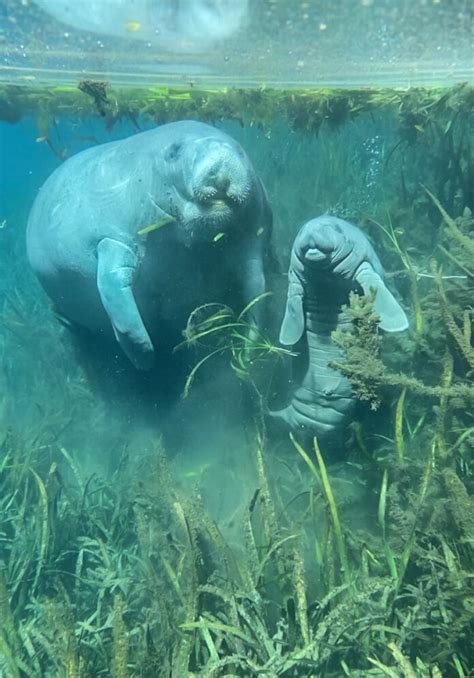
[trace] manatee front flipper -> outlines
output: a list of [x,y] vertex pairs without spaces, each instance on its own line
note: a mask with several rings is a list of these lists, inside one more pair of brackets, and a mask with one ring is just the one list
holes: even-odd
[[[263,267],[263,262],[261,244],[258,240],[250,240],[239,244],[234,254],[233,260],[231,263],[233,273],[240,284],[243,300],[244,307],[265,293],[266,282]],[[249,339],[257,341],[263,323],[265,303],[259,300],[252,306],[250,311],[246,313],[245,318],[249,323]]]
[[391,332],[396,332],[405,330],[408,326],[408,320],[406,314],[388,289],[385,285],[382,279],[374,270],[370,264],[364,263],[359,268],[355,276],[356,279],[363,289],[365,295],[370,295],[371,288],[376,290],[376,296],[374,306],[374,310],[380,317],[380,326],[384,331]]
[[295,345],[301,338],[305,329],[305,322],[303,302],[304,296],[304,289],[300,279],[290,267],[289,276],[289,284],[286,309],[284,318],[281,325],[279,341],[283,345]]
[[137,256],[131,248],[119,241],[109,238],[105,238],[99,242],[97,249],[98,266],[97,271],[97,285],[100,297],[105,310],[110,320],[116,337],[122,349],[136,368],[144,370],[152,367],[154,360],[154,351],[152,343],[141,317],[133,295],[132,285],[137,263]]

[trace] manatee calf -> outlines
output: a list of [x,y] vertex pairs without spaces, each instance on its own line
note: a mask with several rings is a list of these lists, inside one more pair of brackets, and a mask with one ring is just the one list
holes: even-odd
[[146,369],[152,366],[155,351],[164,337],[184,329],[187,317],[195,307],[206,302],[227,300],[240,292],[243,305],[264,292],[263,248],[271,227],[271,211],[262,185],[248,157],[238,143],[220,130],[196,121],[180,121],[83,151],[67,160],[46,181],[35,200],[27,225],[27,252],[31,266],[59,313],[75,323],[105,335],[113,332],[122,349],[137,368]]
[[371,288],[376,290],[374,309],[380,317],[380,327],[387,332],[397,332],[408,328],[408,321],[404,312],[384,283],[382,266],[373,248],[361,230],[347,222],[333,216],[322,216],[306,223],[300,230],[293,244],[288,277],[289,283],[286,311],[280,330],[280,343],[291,346],[303,340],[301,356],[296,361],[305,361],[303,366],[297,364],[303,376],[292,397],[291,403],[284,409],[271,414],[284,420],[292,430],[323,437],[334,432],[345,424],[355,404],[350,381],[338,371],[329,367],[329,363],[341,361],[344,352],[331,340],[331,333],[336,330],[350,330],[351,319],[341,308],[348,303],[350,290],[369,295]]

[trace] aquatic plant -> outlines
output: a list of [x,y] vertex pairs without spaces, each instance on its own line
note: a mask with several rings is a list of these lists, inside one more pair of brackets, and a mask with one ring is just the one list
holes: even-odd
[[[447,411],[461,413],[464,408],[472,408],[474,389],[471,378],[473,361],[471,342],[471,319],[470,302],[472,287],[468,261],[472,258],[473,244],[468,230],[461,230],[455,221],[447,213],[432,193],[426,189],[428,194],[440,211],[446,226],[444,233],[446,245],[440,245],[441,253],[449,253],[449,261],[464,269],[466,275],[444,275],[440,270],[440,266],[433,258],[429,274],[425,274],[413,265],[412,260],[401,248],[392,225],[387,229],[383,228],[409,275],[411,283],[411,300],[414,307],[416,342],[413,346],[415,352],[426,350],[426,322],[430,326],[441,317],[445,330],[436,342],[445,357],[438,384],[433,384],[433,375],[427,380],[422,372],[418,376],[388,370],[382,359],[383,349],[382,337],[377,333],[377,320],[372,311],[372,303],[369,298],[361,299],[356,296],[351,297],[348,312],[353,318],[353,331],[346,335],[335,333],[333,340],[345,350],[346,358],[343,364],[336,365],[352,382],[356,396],[362,400],[368,400],[374,409],[380,405],[383,387],[401,387],[396,407],[396,425],[395,437],[399,460],[403,464],[404,450],[404,440],[402,434],[404,402],[407,392],[416,397],[440,398],[438,417],[438,433],[443,441],[447,435],[446,424],[449,417]],[[432,284],[428,294],[421,298],[418,283],[420,276],[430,279]],[[466,362],[468,371],[457,376],[453,374],[453,366],[460,358]],[[470,216],[466,215],[461,222],[470,228]],[[436,335],[432,332],[431,339],[432,347]],[[451,303],[455,291],[456,303]],[[445,289],[449,282],[451,292]],[[439,334],[439,321],[436,328]],[[446,341],[449,336],[452,341]]]
[[356,397],[362,400],[369,401],[372,409],[377,409],[381,401],[380,388],[384,386],[397,386],[408,390],[420,396],[458,398],[465,398],[471,402],[474,396],[474,389],[471,385],[462,383],[454,384],[448,387],[442,384],[436,385],[430,385],[415,377],[399,373],[390,372],[380,358],[382,338],[377,332],[378,318],[373,311],[373,300],[368,297],[360,297],[353,292],[350,296],[350,305],[345,308],[352,320],[354,329],[347,333],[333,332],[333,341],[345,351],[345,362],[331,364],[351,380]]
[[[201,499],[199,474],[192,492],[179,489],[160,445],[140,460],[130,449],[111,480],[85,474],[75,452],[57,443],[46,420],[32,438],[4,434],[0,467],[0,559],[3,563],[0,584],[0,665],[7,675],[143,675],[281,675],[362,676],[416,670],[419,675],[467,675],[472,661],[468,639],[472,629],[472,609],[466,604],[472,549],[470,542],[474,517],[463,468],[451,462],[460,458],[472,432],[452,433],[448,417],[441,414],[433,446],[419,425],[409,427],[405,403],[398,401],[391,442],[382,461],[365,460],[364,472],[381,491],[364,497],[378,517],[378,529],[351,526],[352,505],[347,503],[322,449],[311,463],[311,475],[304,475],[292,459],[299,458],[292,442],[286,443],[284,473],[278,473],[273,451],[257,439],[254,451],[256,478],[252,499],[236,513],[241,538],[237,544],[228,544],[221,525],[212,522]],[[229,331],[247,369],[248,325],[231,313],[214,308],[194,316],[189,337],[206,344],[214,336],[229,339]],[[369,300],[355,299],[359,343],[376,351],[381,347]],[[449,411],[451,396],[442,391],[432,396]],[[442,388],[451,387],[447,362]],[[310,459],[311,451],[299,449],[301,456]],[[18,321],[28,328],[20,308]],[[408,388],[405,399],[418,393]],[[235,359],[229,348],[223,354]]]
[[238,377],[245,381],[252,381],[252,372],[262,361],[266,361],[271,356],[294,356],[293,352],[273,344],[253,321],[251,315],[253,307],[271,294],[267,292],[253,299],[238,315],[228,306],[223,304],[211,303],[200,306],[193,311],[189,317],[184,332],[184,341],[176,347],[175,351],[183,347],[206,349],[205,355],[198,361],[189,374],[186,380],[183,393],[183,398],[187,397],[192,384],[199,369],[211,358],[225,354],[229,354],[231,368]]
[[[15,123],[23,117],[39,111],[52,117],[60,111],[62,115],[78,118],[100,115],[109,129],[120,119],[126,117],[135,125],[140,117],[162,123],[182,119],[196,118],[209,122],[235,120],[242,124],[256,125],[268,131],[277,120],[284,119],[291,130],[316,135],[324,124],[334,127],[341,126],[363,113],[372,113],[383,108],[394,110],[399,121],[401,140],[412,143],[426,132],[430,125],[442,124],[445,116],[452,118],[449,127],[445,124],[444,136],[449,138],[456,126],[455,118],[461,119],[468,126],[473,94],[472,86],[464,84],[450,88],[413,88],[409,89],[369,88],[361,90],[317,88],[278,90],[263,86],[251,89],[227,88],[201,88],[192,82],[182,87],[152,86],[147,88],[111,87],[104,81],[83,80],[76,85],[38,86],[33,79],[20,84],[0,86],[0,119]],[[464,167],[457,167],[455,171],[466,179]],[[437,137],[437,148],[444,152]]]
[[[374,534],[352,533],[343,527],[335,506],[338,499],[318,451],[317,487],[303,521],[282,505],[277,483],[268,470],[268,457],[258,443],[255,449],[259,488],[241,516],[243,540],[238,551],[226,544],[218,527],[206,515],[198,495],[183,497],[175,492],[163,454],[144,460],[148,471],[145,483],[139,468],[132,486],[125,464],[111,486],[98,479],[81,479],[82,491],[67,482],[70,453],[61,460],[52,447],[18,459],[14,452],[19,441],[2,441],[7,453],[1,471],[3,572],[0,582],[2,668],[10,675],[52,672],[68,675],[181,675],[195,672],[211,675],[262,673],[273,675],[370,675],[371,666],[397,666],[404,657],[421,671],[458,665],[460,673],[467,670],[466,640],[473,614],[464,604],[469,546],[453,551],[452,540],[426,505],[435,468],[430,457],[422,475],[420,495],[405,504],[400,477],[385,483],[384,500],[379,502],[379,515],[396,569],[381,559]],[[329,578],[321,594],[314,598],[312,582],[316,564],[308,546],[326,523],[328,539],[324,559],[327,568],[333,548],[345,562],[342,585]],[[436,484],[447,483],[455,502],[450,516],[465,536],[472,525],[473,513],[466,515],[458,485],[463,482],[447,468]],[[314,501],[323,490],[330,514],[314,516]],[[396,538],[401,514],[408,531],[399,547]],[[44,551],[44,519],[53,538]],[[435,627],[437,644],[430,640]],[[49,512],[44,514],[45,495]]]

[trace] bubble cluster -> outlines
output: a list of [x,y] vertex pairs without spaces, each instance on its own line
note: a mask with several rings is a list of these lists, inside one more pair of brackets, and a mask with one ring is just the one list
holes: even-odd
[[368,190],[375,188],[380,178],[382,168],[383,146],[383,142],[380,135],[374,135],[363,142],[362,146],[364,153],[367,168],[365,174],[366,183],[365,184]]

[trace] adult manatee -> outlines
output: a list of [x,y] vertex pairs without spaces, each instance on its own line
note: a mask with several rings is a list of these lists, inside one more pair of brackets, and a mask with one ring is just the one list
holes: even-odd
[[196,306],[211,301],[221,301],[240,292],[244,304],[264,291],[263,248],[271,226],[271,212],[261,183],[244,151],[237,142],[220,130],[196,121],[180,121],[86,150],[70,158],[51,175],[40,190],[30,213],[27,229],[27,252],[32,268],[60,314],[74,322],[102,334],[114,333],[122,349],[137,368],[148,369],[153,363],[155,350],[166,336],[183,329],[188,315]]
[[346,423],[355,403],[349,379],[328,365],[343,358],[342,350],[331,340],[331,333],[336,330],[350,330],[351,319],[341,308],[347,304],[350,290],[369,295],[371,288],[376,290],[374,309],[380,318],[380,327],[387,332],[399,332],[409,327],[406,315],[384,283],[382,266],[373,248],[361,230],[347,222],[333,216],[322,216],[306,223],[297,235],[292,248],[289,272],[289,284],[286,310],[280,332],[280,343],[290,346],[301,343],[303,366],[298,366],[303,376],[292,397],[291,403],[284,409],[273,414],[286,422],[292,430],[322,437],[335,432]]

